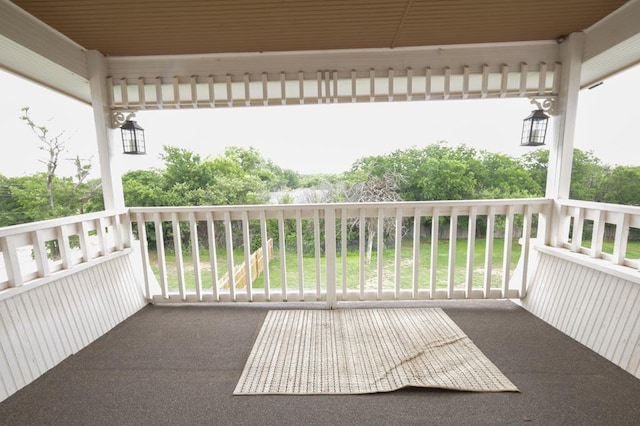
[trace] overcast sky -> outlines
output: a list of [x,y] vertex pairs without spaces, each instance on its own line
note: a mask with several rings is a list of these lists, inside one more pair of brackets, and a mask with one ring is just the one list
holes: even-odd
[[[164,144],[188,149],[205,157],[218,155],[228,146],[253,146],[279,166],[303,173],[338,173],[349,169],[354,161],[362,156],[383,154],[413,146],[423,146],[444,140],[453,146],[464,144],[479,149],[519,156],[531,149],[519,146],[522,121],[535,107],[525,99],[484,100],[378,103],[229,108],[151,111],[137,113],[136,120],[145,130],[148,154],[144,156],[120,156],[120,171],[163,166],[158,157]],[[35,122],[49,127],[51,136],[63,132],[69,148],[62,158],[93,158],[96,178],[99,168],[92,113],[89,106],[0,70],[0,131],[2,135],[2,154],[0,158],[0,175],[17,176],[46,170],[42,162],[47,158],[38,148],[41,143],[20,118],[22,106],[29,106]],[[640,165],[640,138],[637,130],[640,119],[640,66],[608,79],[599,88],[581,91],[576,136],[576,148],[591,150],[607,164]],[[72,161],[63,161],[59,175],[70,177],[73,173]]]

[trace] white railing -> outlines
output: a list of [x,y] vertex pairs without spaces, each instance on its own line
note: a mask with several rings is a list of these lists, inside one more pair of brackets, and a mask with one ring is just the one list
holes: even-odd
[[[509,199],[499,200],[338,204],[130,208],[131,221],[141,243],[147,297],[155,301],[322,301],[332,306],[338,301],[359,300],[410,300],[456,298],[517,298],[525,296],[528,258],[539,214],[551,211],[552,200],[544,199]],[[249,262],[252,252],[261,247],[265,250],[268,239],[274,240],[274,260],[268,260],[260,277],[252,277]],[[247,285],[238,289],[232,279],[227,289],[220,285],[222,275],[243,262],[246,266]],[[514,269],[517,262],[522,269],[516,277]]]
[[130,247],[130,226],[128,211],[123,209],[118,211],[106,211],[0,228],[0,296],[4,290],[19,288],[57,276],[97,259]]
[[[636,207],[569,200],[516,199],[498,200],[341,204],[134,208],[96,213],[0,228],[0,294],[49,280],[131,247],[131,224],[140,241],[147,299],[157,302],[176,301],[321,301],[332,305],[339,301],[374,300],[413,300],[455,298],[520,298],[525,297],[532,237],[548,242],[549,234],[539,235],[537,223],[541,217],[558,222],[555,247],[539,247],[555,254],[573,254],[582,262],[600,262],[598,267],[609,265],[633,276],[640,267],[640,207]],[[252,254],[273,240],[273,257],[265,258],[261,274],[250,268]],[[243,283],[224,273],[245,267]]]
[[560,246],[573,252],[587,255],[592,258],[606,261],[613,265],[625,266],[640,270],[640,207],[571,200],[555,200],[556,206],[560,213]]

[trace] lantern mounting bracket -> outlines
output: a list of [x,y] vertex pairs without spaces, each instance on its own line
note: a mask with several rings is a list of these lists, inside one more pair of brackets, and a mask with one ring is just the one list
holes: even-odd
[[552,116],[557,115],[556,106],[556,97],[530,97],[530,103],[536,105],[537,108]]
[[128,121],[132,120],[135,116],[135,112],[123,111],[111,111],[111,128],[114,129],[118,128]]

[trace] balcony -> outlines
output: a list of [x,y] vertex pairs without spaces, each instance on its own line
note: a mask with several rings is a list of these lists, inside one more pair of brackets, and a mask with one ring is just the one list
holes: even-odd
[[[235,424],[264,420],[295,423],[317,420],[318,413],[331,424],[351,419],[405,423],[424,421],[425,404],[436,423],[503,423],[533,421],[549,424],[636,423],[640,416],[634,404],[640,394],[639,327],[640,314],[639,257],[632,238],[640,227],[640,208],[573,201],[523,199],[402,203],[133,208],[15,226],[0,230],[3,270],[0,274],[0,305],[2,354],[0,370],[4,395],[0,414],[11,423],[82,423],[82,418],[127,424],[153,419],[205,423],[214,416]],[[232,396],[232,392],[268,309],[337,309],[370,307],[441,306],[474,342],[522,391],[517,394],[480,394],[411,389],[385,394],[358,396]],[[257,251],[264,253],[259,267],[250,267]],[[367,252],[373,231],[371,262]]]
[[[566,13],[567,5],[560,1],[517,15],[505,0],[471,10],[466,3],[442,9],[440,2],[384,2],[365,13],[357,1],[335,9],[333,2],[278,5],[266,15],[258,3],[223,10],[214,4],[185,7],[186,1],[148,4],[131,12],[146,24],[133,27],[108,5],[0,0],[0,66],[93,106],[105,211],[0,229],[0,424],[81,424],[200,423],[498,424],[528,422],[547,424],[640,424],[640,254],[636,240],[640,233],[640,208],[568,200],[579,92],[639,62],[640,0],[580,2],[581,14]],[[130,114],[145,110],[316,104],[479,99],[518,98],[542,101],[555,114],[545,199],[313,205],[125,208],[122,185],[113,151],[115,130]],[[520,389],[519,393],[480,393],[409,389],[389,393],[353,396],[231,396],[268,309],[341,309],[370,307],[441,306],[472,340]],[[98,19],[114,25],[85,25]]]
[[[440,306],[467,333],[476,344],[520,389],[520,393],[479,393],[410,388],[394,392],[364,395],[337,395],[289,396],[285,395],[233,396],[233,391],[268,308],[287,309],[291,305],[279,303],[269,306],[255,304],[204,306],[149,305],[100,338],[0,404],[0,424],[120,424],[456,424],[513,424],[526,423],[556,425],[637,424],[640,419],[637,404],[640,388],[639,380],[509,301],[467,300],[419,302],[424,306]],[[310,303],[309,310],[318,307]]]

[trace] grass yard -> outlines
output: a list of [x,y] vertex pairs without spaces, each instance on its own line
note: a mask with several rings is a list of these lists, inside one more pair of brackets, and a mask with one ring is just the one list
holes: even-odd
[[[286,277],[288,290],[300,288],[299,270],[302,270],[303,288],[308,289],[316,289],[318,270],[314,256],[304,256],[300,268],[296,253],[288,252],[286,256]],[[413,266],[413,250],[411,241],[407,241],[402,245],[400,265],[401,288],[406,289],[412,288]],[[477,288],[482,287],[484,282],[486,239],[476,239],[474,251],[473,285]],[[430,262],[431,256],[431,246],[429,242],[422,242],[420,249],[418,282],[420,288],[425,289],[429,287],[431,272]],[[467,248],[467,239],[459,239],[456,243],[456,252],[454,273],[456,286],[462,288],[465,284]],[[436,274],[438,287],[442,288],[448,286],[448,263],[449,241],[439,241]],[[492,287],[500,287],[502,282],[504,243],[503,239],[494,239],[492,262]],[[346,254],[346,281],[348,289],[358,289],[360,281],[360,258],[356,251]],[[383,254],[383,289],[392,289],[395,275],[395,254],[393,249],[384,249]],[[275,246],[273,259],[269,262],[270,288],[279,290],[282,286],[282,269],[279,251]],[[376,289],[378,285],[378,264],[377,253],[373,251],[371,264],[365,264],[365,289]],[[175,254],[166,254],[166,262],[169,290],[177,290],[178,286],[176,259]],[[202,251],[200,256],[202,280],[204,289],[211,289],[212,283],[211,268],[208,252]],[[191,253],[183,255],[186,288],[195,289],[195,276]],[[640,241],[628,241],[626,258],[633,259],[640,259]],[[218,249],[218,265],[219,279],[227,270],[228,263],[225,251]],[[338,252],[336,271],[338,291],[342,288],[343,278],[342,254]],[[521,245],[513,242],[510,274],[514,270],[520,257]],[[320,259],[320,288],[326,287],[325,259],[323,255]],[[155,275],[159,280],[158,262],[156,252],[150,252],[150,258]],[[241,264],[244,260],[244,254],[241,249],[234,252],[234,265]],[[254,281],[253,288],[263,288],[265,273],[261,273]],[[613,242],[605,241],[603,245],[603,252],[613,253]]]
[[[318,268],[314,256],[305,256],[302,260],[302,265],[298,265],[298,259],[296,253],[286,253],[286,270],[287,289],[296,289],[300,287],[299,271],[302,270],[302,278],[304,289],[316,289]],[[411,241],[403,243],[400,258],[400,266],[401,288],[412,289],[413,265],[413,250]],[[425,289],[429,288],[431,272],[431,242],[423,242],[420,247],[419,260],[419,287]],[[474,249],[474,267],[473,278],[474,286],[481,287],[484,281],[486,240],[477,238]],[[439,241],[436,274],[438,287],[446,287],[448,283],[448,271],[449,241]],[[464,286],[466,272],[467,240],[461,239],[456,241],[456,252],[454,273],[456,286]],[[501,287],[502,277],[504,243],[502,239],[494,239],[492,262],[492,287]],[[360,277],[360,257],[356,251],[346,254],[346,282],[349,289],[359,289]],[[383,270],[382,277],[384,289],[392,289],[395,275],[395,250],[386,248],[382,253]],[[274,258],[269,263],[270,287],[275,290],[282,287],[282,267],[278,248],[274,247]],[[378,288],[378,262],[377,253],[373,251],[371,264],[365,264],[365,288]],[[173,290],[178,289],[178,280],[175,254],[167,254],[166,264],[169,288]],[[210,289],[212,285],[211,268],[208,253],[202,252],[200,256],[202,280],[204,289]],[[195,276],[191,254],[183,256],[185,273],[185,282],[188,289],[195,289]],[[218,250],[218,276],[221,277],[228,269],[227,257],[223,250]],[[337,277],[338,289],[342,289],[343,277],[342,255],[338,251],[337,260]],[[515,267],[520,256],[521,246],[515,242],[512,248],[511,273]],[[323,289],[326,284],[325,257],[321,256],[319,264],[320,285]],[[150,253],[150,258],[155,275],[159,278],[157,255]],[[265,273],[261,273],[254,281],[253,288],[263,288]],[[244,260],[244,253],[240,250],[234,253],[234,265],[241,264]]]

